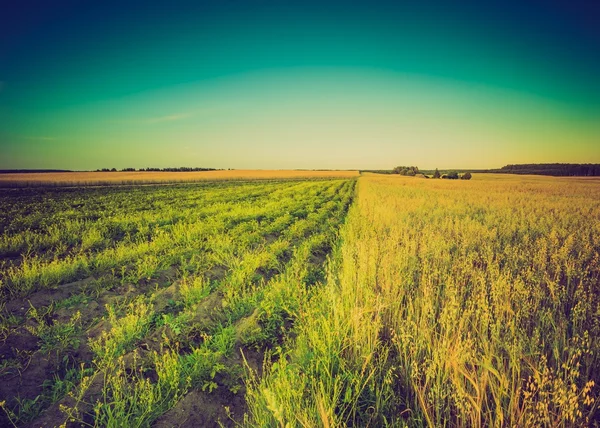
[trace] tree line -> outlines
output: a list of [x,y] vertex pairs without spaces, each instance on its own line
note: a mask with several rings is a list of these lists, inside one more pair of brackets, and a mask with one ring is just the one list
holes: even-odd
[[510,164],[496,170],[489,170],[489,172],[520,174],[531,174],[557,176],[600,176],[600,164],[577,164],[555,163],[549,164]]
[[[218,169],[214,168],[188,167],[166,168],[156,168],[151,167],[147,168],[138,168],[140,169],[132,168],[124,168],[120,170],[122,172],[146,172],[150,171],[155,172],[185,172],[208,171],[214,171]],[[100,169],[97,169],[96,172],[114,172],[120,171],[114,168],[104,168]]]
[[451,171],[446,174],[441,174],[437,168],[435,170],[432,176],[430,177],[423,173],[419,171],[418,167],[414,166],[397,166],[392,170],[392,174],[397,174],[407,176],[412,176],[424,178],[445,179],[460,179],[469,180],[472,178],[472,174],[470,172],[466,172],[461,175],[455,171]]

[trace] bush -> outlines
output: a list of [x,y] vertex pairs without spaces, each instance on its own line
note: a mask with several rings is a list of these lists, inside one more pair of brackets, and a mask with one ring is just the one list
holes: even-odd
[[414,176],[419,173],[419,171],[418,167],[414,166],[407,167],[405,166],[396,166],[392,171],[393,174],[398,174],[406,176]]
[[466,180],[470,180],[472,177],[471,173],[469,172],[464,173],[461,177],[461,179]]
[[458,179],[459,177],[458,173],[455,171],[451,171],[453,172],[449,172],[446,177],[449,179]]

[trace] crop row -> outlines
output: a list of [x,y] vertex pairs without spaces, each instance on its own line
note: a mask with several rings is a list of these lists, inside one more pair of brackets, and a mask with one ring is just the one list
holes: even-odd
[[[37,348],[29,350],[27,357],[47,361],[44,379],[35,379],[43,388],[4,404],[10,418],[19,423],[34,419],[36,424],[59,424],[70,419],[105,426],[146,425],[174,406],[189,392],[206,394],[211,400],[220,391],[237,397],[244,385],[244,372],[239,347],[259,352],[283,342],[300,310],[298,293],[308,293],[314,283],[323,280],[325,256],[332,245],[353,193],[354,180],[273,183],[256,183],[241,190],[231,186],[207,187],[197,195],[198,206],[194,209],[187,187],[181,186],[182,209],[173,209],[175,187],[160,190],[171,203],[155,204],[147,217],[136,218],[156,221],[150,235],[132,234],[113,245],[109,244],[97,250],[79,250],[54,256],[31,254],[4,270],[6,305],[3,314],[4,349],[27,333],[37,338]],[[9,378],[19,371],[22,385],[30,369],[21,352],[13,348],[2,373]],[[86,230],[100,229],[106,220],[102,218],[95,223],[86,221]],[[128,205],[107,194],[108,204]],[[73,290],[67,298],[60,290]],[[36,306],[29,302],[45,302],[50,304]],[[236,412],[237,418],[243,414],[241,407]],[[65,284],[85,277],[81,282]]]

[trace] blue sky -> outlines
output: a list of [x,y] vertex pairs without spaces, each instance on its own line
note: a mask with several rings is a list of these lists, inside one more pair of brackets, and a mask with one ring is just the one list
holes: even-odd
[[184,2],[172,7],[156,2],[58,2],[25,2],[0,17],[0,168],[94,169],[103,167],[192,166],[235,168],[388,168],[401,164],[413,164],[425,168],[488,168],[510,163],[553,162],[600,162],[600,32],[594,23],[600,21],[599,9],[590,2],[461,2],[282,2],[262,1]]

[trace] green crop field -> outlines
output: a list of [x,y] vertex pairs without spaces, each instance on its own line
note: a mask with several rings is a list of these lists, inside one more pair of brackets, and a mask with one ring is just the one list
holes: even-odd
[[145,426],[153,422],[171,427],[189,403],[204,402],[195,416],[196,427],[217,421],[242,420],[245,409],[243,378],[248,367],[259,368],[267,351],[279,347],[294,330],[295,318],[313,285],[325,280],[325,262],[352,197],[355,179],[315,181],[291,181],[37,190],[8,190],[1,192],[0,245],[1,340],[0,395],[4,410],[0,424],[55,426],[69,421],[100,426]]
[[317,427],[377,426],[597,426],[600,371],[600,180],[588,179],[475,174],[472,180],[439,180],[365,173],[360,177],[207,182],[153,185],[0,189],[0,426],[198,427],[229,426]]

